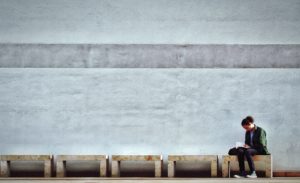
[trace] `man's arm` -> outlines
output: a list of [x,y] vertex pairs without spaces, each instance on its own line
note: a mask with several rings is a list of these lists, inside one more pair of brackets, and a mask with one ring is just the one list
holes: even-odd
[[268,146],[267,145],[266,134],[265,130],[262,129],[261,132],[259,140],[260,144],[264,147]]

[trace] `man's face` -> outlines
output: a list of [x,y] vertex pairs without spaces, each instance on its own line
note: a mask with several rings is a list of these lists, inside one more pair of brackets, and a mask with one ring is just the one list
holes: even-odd
[[243,125],[243,128],[247,131],[251,131],[253,128],[253,124],[250,123],[249,125]]

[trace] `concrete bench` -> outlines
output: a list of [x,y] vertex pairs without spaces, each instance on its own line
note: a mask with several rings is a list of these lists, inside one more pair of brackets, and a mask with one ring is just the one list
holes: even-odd
[[217,173],[218,157],[217,155],[169,155],[168,158],[168,177],[175,177],[175,172],[176,162],[179,161],[191,161],[195,162],[210,161],[211,163],[211,176],[213,177],[217,177]]
[[[256,161],[263,161],[265,165],[265,173],[266,177],[271,178],[273,177],[272,164],[272,156],[270,155],[255,155],[254,157],[253,155],[253,160]],[[225,177],[230,177],[230,162],[237,161],[238,161],[238,159],[236,155],[225,155],[223,156],[222,171],[222,175],[225,179]]]
[[52,155],[1,155],[0,158],[0,176],[3,177],[9,177],[10,175],[10,162],[13,161],[44,161],[44,177],[51,177],[51,167]]
[[162,155],[112,155],[112,177],[120,177],[120,165],[121,161],[154,161],[155,165],[155,177],[161,177],[162,167],[163,160],[162,159]]
[[105,177],[107,176],[108,160],[108,156],[106,155],[57,155],[56,158],[57,158],[56,175],[58,177],[65,177],[66,175],[66,162],[69,161],[100,161],[100,175],[101,177]]

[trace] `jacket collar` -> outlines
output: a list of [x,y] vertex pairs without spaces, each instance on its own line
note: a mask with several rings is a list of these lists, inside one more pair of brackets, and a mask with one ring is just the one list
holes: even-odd
[[257,125],[254,124],[254,131],[258,130],[257,129]]

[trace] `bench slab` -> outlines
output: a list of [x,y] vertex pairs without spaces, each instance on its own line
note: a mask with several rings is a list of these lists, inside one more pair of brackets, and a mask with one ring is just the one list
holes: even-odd
[[[253,161],[263,161],[265,164],[265,171],[266,177],[271,178],[273,177],[272,162],[272,156],[270,155],[257,155],[253,156]],[[236,155],[225,155],[223,156],[222,171],[222,176],[225,177],[229,177],[230,175],[230,162],[234,161],[238,161],[238,159]]]
[[106,155],[57,155],[56,158],[57,158],[56,169],[57,173],[56,174],[57,177],[65,177],[66,175],[66,162],[69,161],[100,161],[100,177],[105,177],[107,176],[108,164],[108,156]]
[[112,155],[112,160],[115,161],[158,161],[162,160],[162,155]]
[[211,163],[211,176],[213,177],[217,177],[217,176],[218,156],[216,155],[169,155],[168,158],[168,177],[175,177],[175,173],[176,161],[195,161],[199,162],[204,161],[210,161]]
[[52,166],[52,155],[0,155],[0,176],[3,177],[9,177],[10,175],[10,162],[13,161],[44,161],[44,177],[51,177]]
[[50,160],[52,159],[52,155],[1,155],[0,158],[1,161],[43,161]]
[[120,177],[120,165],[121,161],[154,161],[155,165],[155,177],[161,177],[162,168],[163,158],[162,160],[162,155],[112,155],[112,177]]
[[99,161],[108,159],[108,156],[106,155],[57,155],[56,157],[57,161],[70,161],[74,160],[74,161],[78,160],[87,161]]

